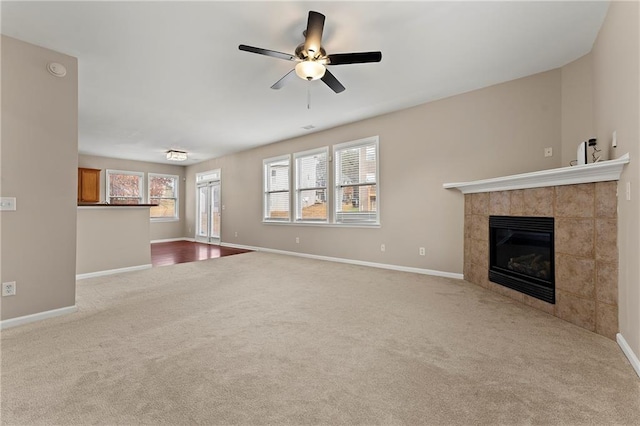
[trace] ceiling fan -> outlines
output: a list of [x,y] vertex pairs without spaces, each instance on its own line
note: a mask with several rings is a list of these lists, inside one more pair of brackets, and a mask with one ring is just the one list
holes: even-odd
[[330,71],[326,69],[326,65],[338,65],[377,62],[381,62],[382,56],[381,51],[367,52],[339,53],[327,55],[325,49],[321,46],[325,15],[314,11],[309,11],[307,27],[303,34],[305,41],[296,47],[294,55],[241,44],[238,48],[243,51],[269,56],[280,59],[298,62],[292,70],[270,87],[274,89],[281,89],[292,77],[296,75],[303,79],[310,81],[320,79],[336,93],[343,92],[345,88]]

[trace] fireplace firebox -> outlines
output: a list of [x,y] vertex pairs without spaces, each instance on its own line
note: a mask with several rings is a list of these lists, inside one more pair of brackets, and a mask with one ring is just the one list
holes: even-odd
[[554,228],[554,218],[539,217],[490,216],[489,221],[489,255],[489,280],[549,303],[555,304]]

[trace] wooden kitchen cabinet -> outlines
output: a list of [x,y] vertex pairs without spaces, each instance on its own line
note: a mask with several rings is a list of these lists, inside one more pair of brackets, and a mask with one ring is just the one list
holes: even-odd
[[100,169],[78,168],[78,202],[93,203],[98,203],[100,200]]

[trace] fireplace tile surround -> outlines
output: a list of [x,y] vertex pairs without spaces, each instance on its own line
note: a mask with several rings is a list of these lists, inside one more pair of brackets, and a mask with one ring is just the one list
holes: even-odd
[[[471,193],[465,194],[464,213],[464,278],[468,281],[612,339],[618,331],[617,281],[618,271],[617,228],[617,181],[600,182]],[[489,215],[516,216],[555,217],[556,304],[551,304],[489,281],[488,276]]]

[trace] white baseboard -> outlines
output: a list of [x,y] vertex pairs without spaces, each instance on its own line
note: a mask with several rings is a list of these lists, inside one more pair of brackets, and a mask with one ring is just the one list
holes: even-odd
[[179,238],[173,238],[165,239],[151,240],[150,242],[151,244],[160,243],[170,242],[183,241],[190,241],[192,242],[196,240],[193,238],[181,237]]
[[616,340],[625,355],[628,359],[635,371],[640,378],[640,360],[636,354],[633,351],[624,338],[620,332],[616,336]]
[[463,279],[463,274],[440,271],[427,269],[387,264],[332,257],[280,250],[272,249],[268,248],[248,246],[222,242],[221,241],[220,246],[258,251],[295,256],[328,261],[373,267],[392,270],[444,277],[459,279]]
[[0,329],[4,329],[21,325],[67,314],[73,313],[77,311],[77,307],[74,305],[72,306],[66,307],[23,316],[0,321]]
[[80,280],[90,278],[115,274],[119,274],[119,273],[135,271],[147,269],[151,268],[153,266],[150,264],[144,264],[146,265],[141,265],[129,267],[108,270],[92,272],[91,273],[77,274],[76,276],[76,280]]

